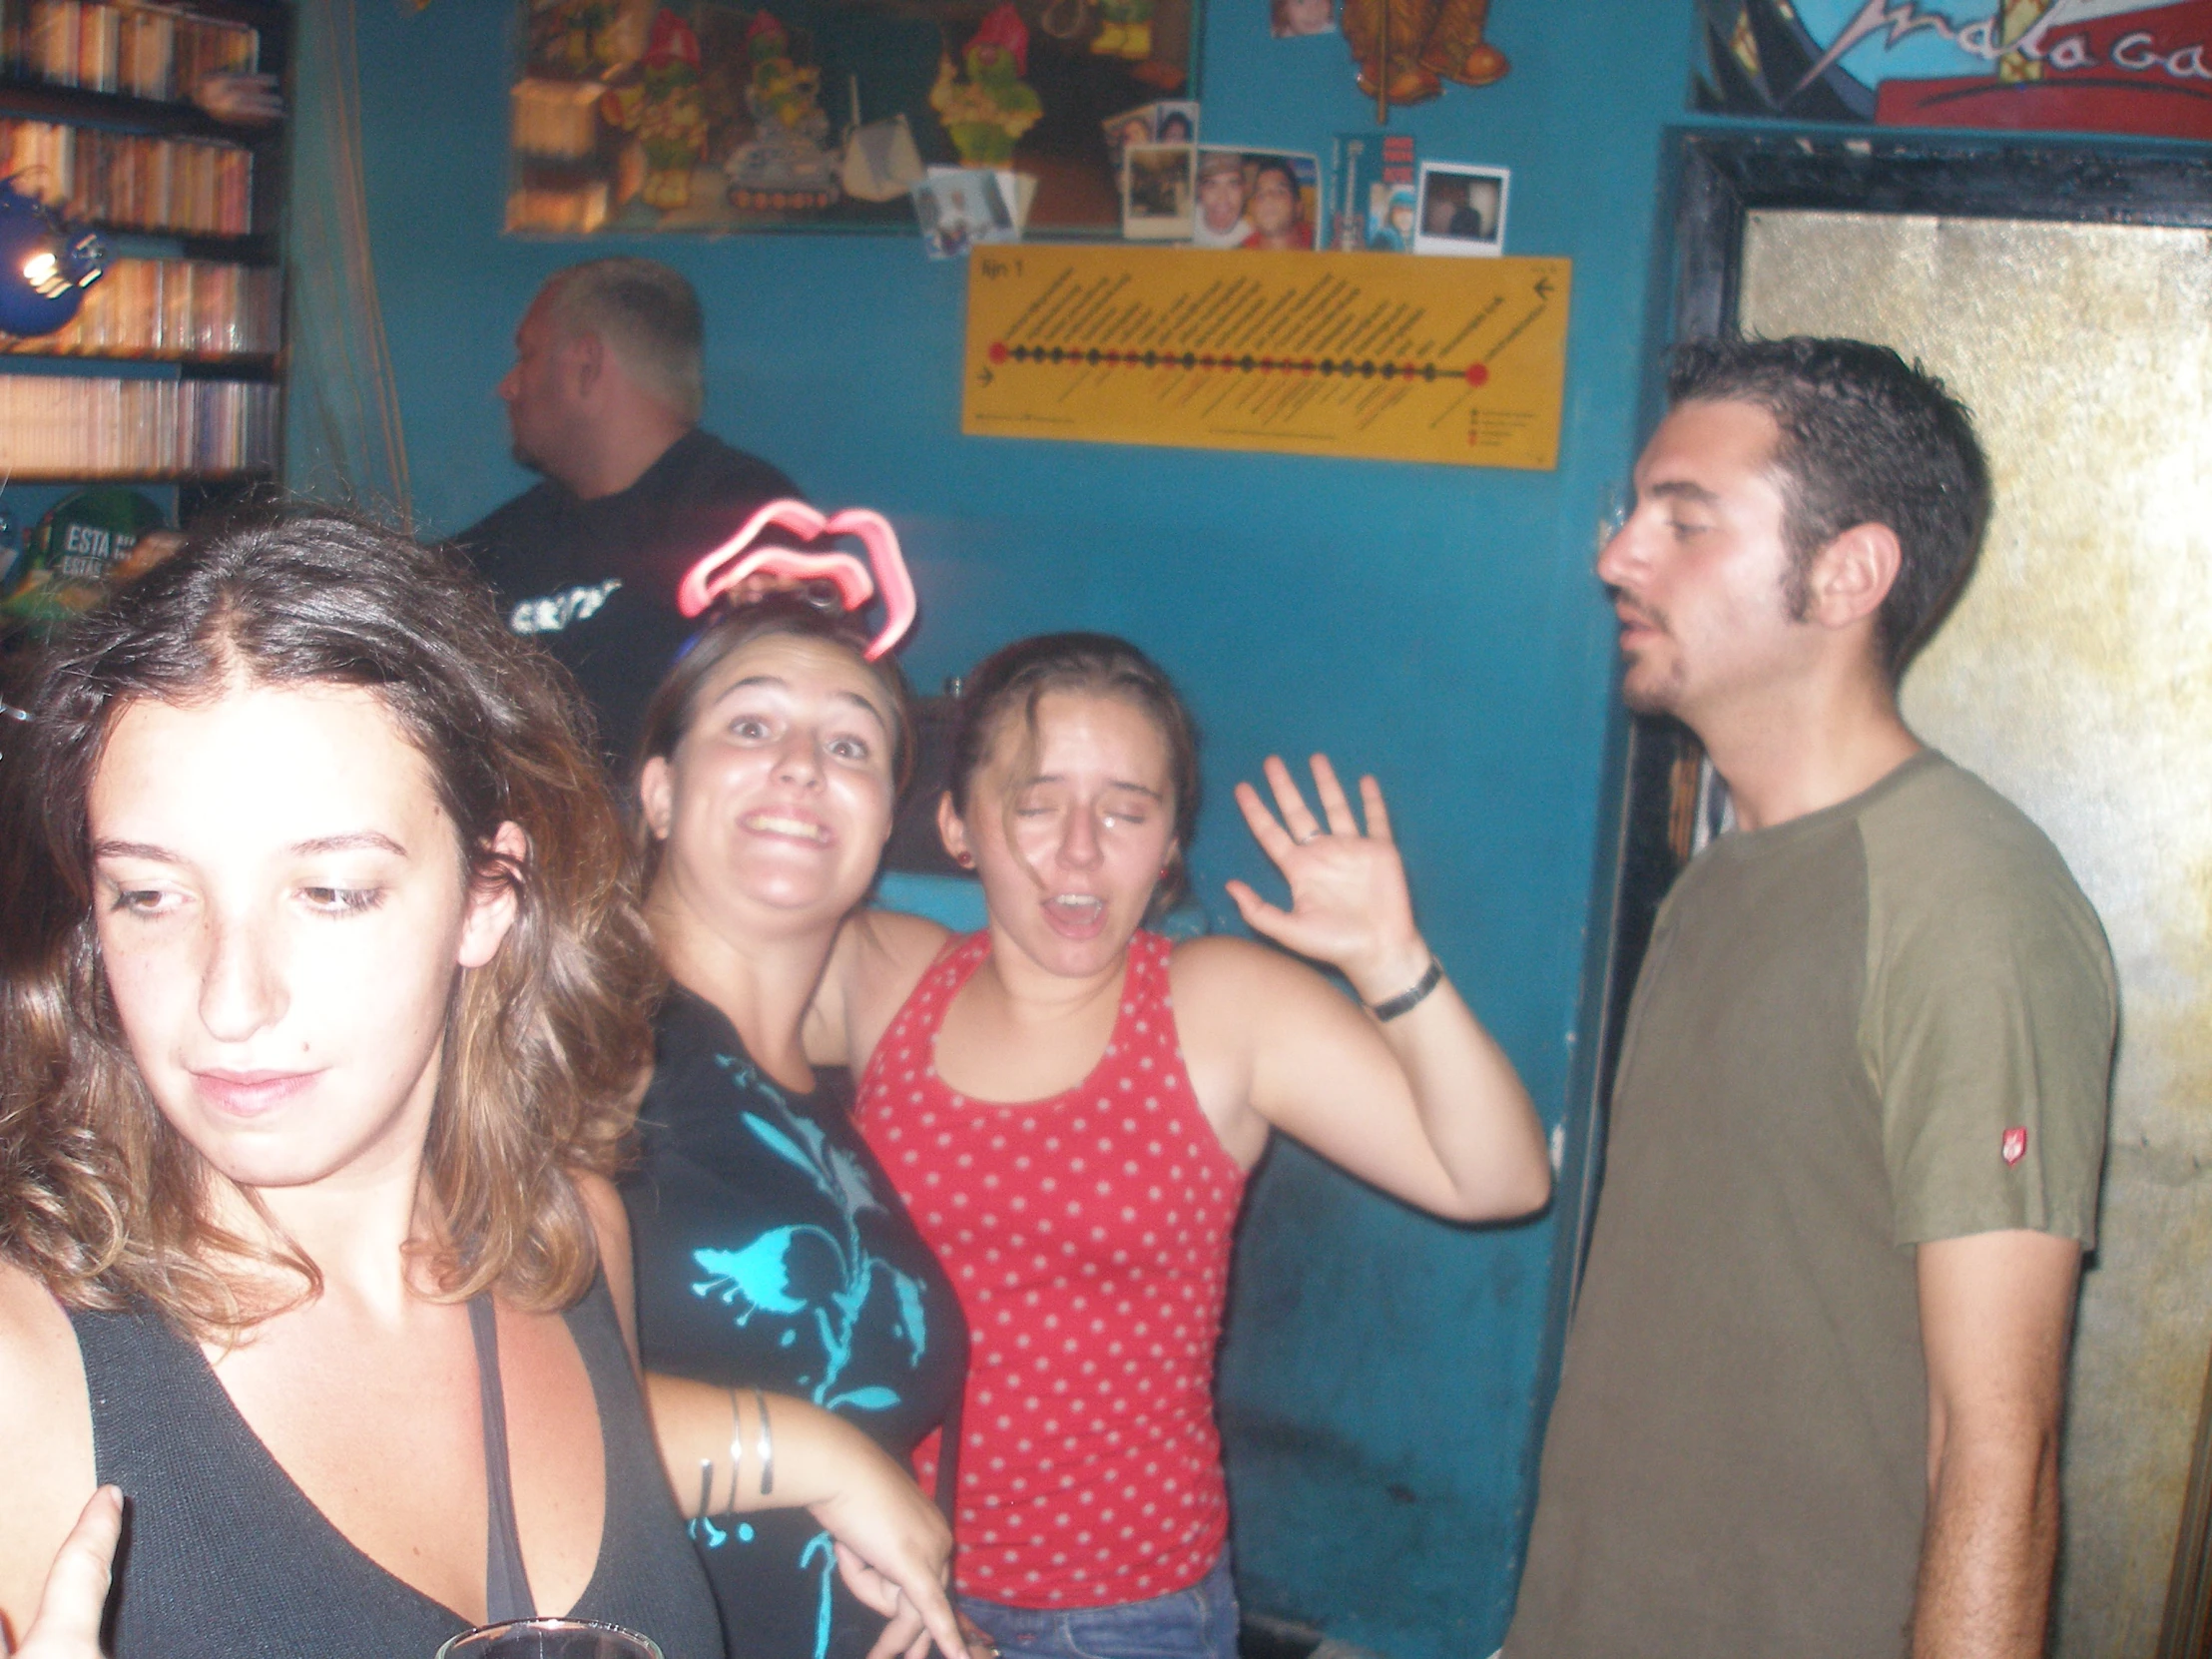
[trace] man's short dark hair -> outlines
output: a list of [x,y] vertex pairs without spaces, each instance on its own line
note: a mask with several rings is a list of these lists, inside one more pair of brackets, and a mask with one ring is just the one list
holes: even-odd
[[1785,496],[1785,533],[1793,559],[1789,590],[1793,615],[1803,615],[1810,567],[1819,551],[1852,527],[1873,522],[1890,527],[1902,545],[1901,565],[1878,618],[1878,644],[1893,680],[1937,626],[1969,576],[1987,523],[1991,495],[1986,463],[1966,408],[1918,364],[1909,364],[1893,349],[1856,340],[1798,336],[1781,339],[1698,339],[1678,345],[1669,360],[1669,406],[1692,401],[1748,402],[1769,412],[1780,430],[1774,458]]
[[559,338],[582,332],[595,332],[619,355],[635,377],[687,419],[696,422],[703,408],[704,313],[694,288],[681,274],[660,262],[634,257],[607,257],[566,268],[549,278],[544,289]]

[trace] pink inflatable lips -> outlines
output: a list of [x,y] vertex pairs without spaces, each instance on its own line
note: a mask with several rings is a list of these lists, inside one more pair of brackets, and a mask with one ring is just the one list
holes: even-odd
[[[856,611],[879,592],[885,607],[885,622],[864,653],[871,662],[890,650],[910,628],[917,614],[915,593],[895,535],[887,521],[871,510],[848,508],[829,517],[805,502],[785,498],[763,505],[728,542],[699,559],[678,586],[678,608],[688,618],[700,616],[717,598],[759,573],[799,580],[831,580],[847,612]],[[873,573],[850,554],[836,551],[814,553],[779,544],[761,544],[760,538],[773,528],[787,531],[804,543],[850,534],[865,546]]]

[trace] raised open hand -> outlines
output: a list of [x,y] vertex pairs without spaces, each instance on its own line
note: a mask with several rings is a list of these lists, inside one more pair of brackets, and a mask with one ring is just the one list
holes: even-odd
[[1318,753],[1311,761],[1315,792],[1324,817],[1318,821],[1281,758],[1269,756],[1264,766],[1281,821],[1250,784],[1239,784],[1235,795],[1253,835],[1290,882],[1292,903],[1288,911],[1265,900],[1245,882],[1231,880],[1226,887],[1250,927],[1287,948],[1342,969],[1363,999],[1373,1002],[1402,990],[1424,971],[1429,957],[1412,917],[1408,888],[1380,786],[1372,776],[1360,779],[1364,831],[1329,760]]

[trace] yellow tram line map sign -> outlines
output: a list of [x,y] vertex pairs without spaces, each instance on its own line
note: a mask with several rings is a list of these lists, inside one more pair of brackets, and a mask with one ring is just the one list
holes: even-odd
[[1562,259],[1445,259],[1391,255],[1043,246],[979,249],[970,257],[962,422],[963,433],[1331,455],[1536,469],[1556,466],[1572,262]]

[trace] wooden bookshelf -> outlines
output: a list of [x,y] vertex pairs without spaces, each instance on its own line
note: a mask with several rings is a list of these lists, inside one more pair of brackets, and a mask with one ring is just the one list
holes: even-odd
[[[14,54],[0,62],[0,122],[37,122],[90,134],[229,146],[247,153],[251,172],[244,232],[234,234],[104,222],[97,216],[68,215],[104,238],[112,267],[122,259],[194,262],[272,272],[281,269],[287,122],[260,125],[222,123],[189,101],[189,88],[179,86],[175,98],[152,98],[102,87],[71,85],[46,73],[52,59],[32,56],[28,44],[41,23],[33,0],[0,0],[0,47]],[[114,470],[41,467],[35,472],[0,468],[10,485],[89,483],[176,486],[183,520],[267,486],[280,473],[282,420],[279,389],[285,359],[279,294],[273,342],[265,328],[248,351],[206,350],[161,343],[147,349],[68,341],[68,335],[0,343],[0,376],[34,375],[53,380],[113,377],[242,382],[267,386],[277,403],[271,452],[255,452],[240,466],[181,470]],[[186,0],[179,17],[258,30],[258,71],[275,75],[290,112],[293,8],[286,0]],[[93,65],[94,79],[118,79],[103,58]],[[166,67],[158,77],[137,76],[138,84],[153,86],[174,74]],[[82,137],[69,141],[69,154],[87,153]],[[10,446],[0,428],[0,452]]]

